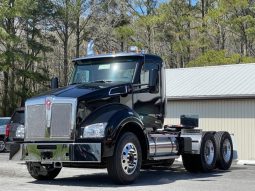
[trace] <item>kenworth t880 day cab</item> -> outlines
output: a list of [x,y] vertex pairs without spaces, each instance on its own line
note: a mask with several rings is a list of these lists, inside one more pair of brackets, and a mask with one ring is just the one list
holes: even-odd
[[228,132],[204,132],[198,128],[198,118],[191,116],[181,116],[181,125],[177,126],[164,125],[164,118],[166,114],[166,106],[165,83],[172,83],[165,81],[165,67],[161,58],[155,55],[135,53],[119,53],[121,54],[95,55],[74,59],[74,68],[70,83],[67,87],[58,88],[27,100],[25,104],[25,129],[24,142],[18,144],[11,149],[10,159],[18,158],[25,161],[29,172],[34,179],[54,179],[63,167],[97,168],[106,167],[109,174],[116,183],[125,184],[131,183],[138,177],[141,168],[153,165],[162,165],[167,166],[172,164],[175,158],[181,156],[185,169],[190,172],[207,172],[217,168],[226,170],[231,166],[233,154],[233,146],[231,138]]

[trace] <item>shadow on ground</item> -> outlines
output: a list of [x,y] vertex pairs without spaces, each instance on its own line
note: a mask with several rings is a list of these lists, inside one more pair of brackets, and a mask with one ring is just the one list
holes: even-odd
[[[222,171],[216,170],[212,172],[208,173],[189,173],[181,166],[174,165],[172,168],[161,168],[159,167],[148,170],[142,170],[140,175],[137,181],[129,186],[140,186],[157,185],[168,184],[174,182],[178,180],[184,180],[199,181],[203,182],[208,181],[216,181],[212,178],[221,176],[225,173],[231,171]],[[121,185],[115,185],[111,180],[107,173],[95,173],[93,174],[88,174],[62,178],[57,178],[51,181],[34,181],[29,183],[38,184],[48,184],[52,185],[71,186],[97,187],[124,187]]]

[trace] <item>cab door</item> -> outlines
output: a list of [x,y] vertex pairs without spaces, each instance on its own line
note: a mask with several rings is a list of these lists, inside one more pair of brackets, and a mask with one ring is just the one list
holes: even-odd
[[[164,102],[162,99],[161,90],[161,86],[162,84],[160,76],[161,76],[161,63],[157,62],[153,60],[146,60],[141,69],[139,83],[142,85],[137,87],[135,92],[133,96],[134,103],[133,104],[133,109],[138,113],[144,124],[146,128],[150,128],[153,129],[158,128],[162,128],[163,122],[162,115],[163,117],[162,110],[164,106]],[[155,93],[150,93],[147,85],[145,84],[149,84],[149,77],[152,70],[157,70],[158,72],[158,76],[156,89]],[[138,91],[140,87],[141,91]]]

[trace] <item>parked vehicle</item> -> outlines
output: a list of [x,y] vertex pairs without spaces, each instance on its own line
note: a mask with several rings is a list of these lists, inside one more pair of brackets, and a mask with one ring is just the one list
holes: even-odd
[[6,124],[9,123],[10,119],[10,117],[0,117],[0,152],[3,152],[5,149],[5,144],[4,140],[6,128]]
[[10,120],[6,127],[5,136],[5,140],[6,150],[9,151],[11,146],[15,142],[23,141],[24,139],[24,124],[25,116],[24,111],[25,113],[24,107],[19,107],[21,108],[17,108],[12,115]]
[[[91,168],[106,167],[110,176],[116,183],[125,184],[131,183],[137,179],[142,165],[171,165],[173,160],[180,156],[187,171],[192,172],[209,172],[216,168],[227,170],[231,166],[233,154],[233,146],[231,138],[228,132],[204,132],[198,128],[198,116],[181,116],[181,126],[163,126],[166,109],[165,80],[165,67],[162,59],[155,55],[139,53],[122,53],[120,54],[100,55],[90,56],[74,59],[74,72],[69,86],[57,89],[27,100],[25,104],[26,119],[25,140],[24,144],[12,154],[12,159],[20,158],[26,162],[28,171],[32,177],[39,180],[44,179],[54,179],[59,173],[62,167],[70,167]],[[53,79],[51,87],[57,87],[57,80]]]

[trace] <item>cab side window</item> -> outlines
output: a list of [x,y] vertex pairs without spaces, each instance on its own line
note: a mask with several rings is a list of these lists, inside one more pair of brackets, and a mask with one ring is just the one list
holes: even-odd
[[149,70],[145,70],[143,66],[143,69],[141,70],[140,83],[143,84],[148,84],[149,82]]
[[[146,63],[143,66],[141,70],[140,79],[140,83],[143,84],[149,84],[149,77],[151,71],[152,73],[152,70],[158,70],[159,72],[159,68],[158,64],[152,63],[148,63],[150,62]],[[158,81],[158,85],[156,86],[159,86],[159,78]]]

